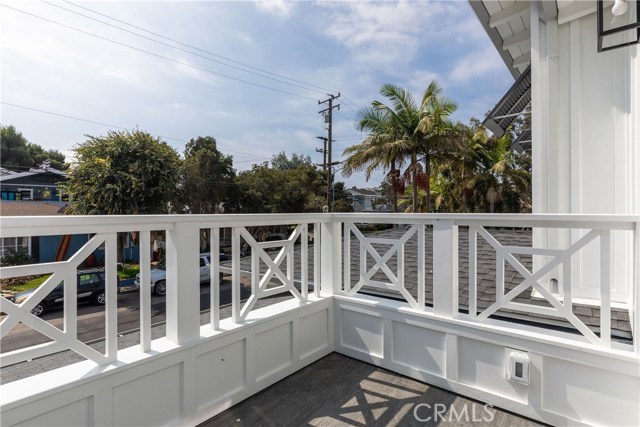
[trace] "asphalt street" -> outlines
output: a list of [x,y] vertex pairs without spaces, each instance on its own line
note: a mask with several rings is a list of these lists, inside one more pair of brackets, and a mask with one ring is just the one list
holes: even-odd
[[[105,324],[104,307],[91,304],[78,305],[78,339],[83,342],[90,342],[105,337]],[[139,308],[140,296],[138,291],[118,294],[118,332],[122,334],[138,328],[140,323]],[[51,341],[47,337],[22,324],[18,324],[9,334],[2,339],[2,346],[1,350],[3,353]],[[152,295],[152,314],[151,324],[156,324],[165,320],[165,297]],[[63,310],[59,309],[44,313],[42,319],[61,329],[63,328]],[[226,276],[220,287],[221,305],[231,304],[231,283]],[[200,311],[210,309],[210,290],[208,284],[202,284],[200,296]],[[241,296],[243,300],[249,297],[251,291],[246,286],[242,286]]]

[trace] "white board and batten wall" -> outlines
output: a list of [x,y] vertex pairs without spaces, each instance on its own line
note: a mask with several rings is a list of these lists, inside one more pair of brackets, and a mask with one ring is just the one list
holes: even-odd
[[[637,45],[600,53],[597,52],[596,13],[591,12],[558,19],[543,20],[536,3],[532,1],[531,18],[532,127],[533,181],[533,213],[612,214],[640,214],[640,59]],[[633,240],[614,232],[612,238],[612,256],[615,262],[611,287],[613,302],[628,303],[633,296],[631,285],[633,281]],[[571,273],[577,286],[574,291],[574,297],[597,300],[600,276],[599,263],[590,261],[598,257],[598,248],[596,244],[576,257]],[[553,230],[535,230],[534,246],[565,248],[581,236],[579,231]],[[560,281],[563,274],[556,272]],[[605,19],[613,19],[608,14]]]

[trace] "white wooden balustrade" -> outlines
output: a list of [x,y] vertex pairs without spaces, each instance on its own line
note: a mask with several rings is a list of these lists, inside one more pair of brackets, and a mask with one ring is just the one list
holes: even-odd
[[[413,309],[458,319],[458,227],[469,227],[469,305],[467,319],[481,324],[501,309],[559,317],[567,320],[592,344],[608,348],[611,343],[611,308],[612,254],[611,233],[615,230],[627,231],[637,246],[638,218],[617,216],[419,215],[379,215],[366,217],[367,222],[401,224],[409,227],[398,240],[364,235],[355,224],[364,220],[363,215],[349,214],[329,215],[239,215],[205,216],[116,217],[8,218],[3,220],[2,237],[59,234],[96,233],[92,239],[67,261],[23,266],[0,268],[0,277],[7,278],[37,274],[52,274],[29,299],[17,305],[1,298],[0,308],[6,315],[0,324],[0,336],[4,337],[20,322],[52,339],[49,343],[0,355],[2,366],[68,349],[100,364],[111,363],[117,360],[117,313],[115,273],[116,232],[140,231],[140,248],[150,248],[150,230],[166,230],[167,237],[167,337],[178,344],[199,338],[199,299],[197,270],[199,229],[209,228],[211,239],[211,328],[219,328],[219,249],[220,229],[230,227],[232,231],[232,321],[242,323],[260,298],[288,291],[303,304],[307,299],[309,286],[308,225],[314,223],[314,250],[313,283],[321,283],[327,296],[338,294],[354,296],[364,287],[397,291]],[[76,288],[75,271],[85,258],[106,242],[106,353],[102,354],[77,340]],[[600,243],[600,332],[598,336],[572,313],[572,259],[591,242]],[[504,246],[486,229],[490,226],[565,228],[584,230],[583,236],[565,248],[545,248]],[[478,263],[477,242],[480,237],[489,243],[496,253],[495,302],[480,312],[477,303]],[[60,330],[30,313],[31,309],[60,282],[65,283],[64,328]],[[143,352],[151,349],[151,298],[149,288],[149,250],[141,250],[140,345]],[[250,225],[297,225],[288,238],[280,241],[258,242],[247,229]],[[405,287],[405,260],[406,242],[412,238],[417,239],[417,297],[412,296]],[[425,231],[428,226],[433,234],[433,309],[425,306]],[[244,304],[240,299],[240,248],[243,241],[251,248],[251,295]],[[552,294],[540,280],[557,266],[563,269],[561,297]],[[552,307],[513,302],[514,298],[534,288]],[[504,264],[510,264],[525,280],[505,293]],[[547,257],[547,263],[531,272],[516,258],[515,254]],[[300,249],[300,291],[294,284],[294,252],[298,241]],[[359,258],[353,259],[351,252],[351,238],[359,242]],[[635,329],[637,318],[631,292],[629,303]],[[358,281],[352,287],[351,274],[353,269],[358,272]],[[387,264],[393,256],[397,262],[394,272]],[[384,273],[385,280],[373,280],[377,272]],[[266,273],[260,274],[260,262],[267,266]],[[265,250],[278,248],[274,258]],[[367,265],[367,256],[373,257],[374,265]],[[374,246],[388,248],[381,253]],[[634,257],[637,271],[637,248]],[[315,286],[319,296],[322,287]],[[286,272],[281,266],[286,259]],[[637,293],[637,284],[631,290]]]
[[[638,411],[640,303],[640,217],[607,215],[535,215],[299,214],[291,215],[225,215],[82,217],[3,217],[1,235],[7,237],[89,234],[94,236],[67,261],[0,268],[0,279],[37,274],[52,274],[30,298],[18,304],[0,298],[0,337],[6,337],[19,322],[52,339],[50,343],[0,354],[2,367],[70,349],[88,360],[1,386],[2,425],[195,425],[324,356],[336,351],[548,423],[622,424],[639,422]],[[140,232],[140,344],[118,350],[116,260],[117,232]],[[86,257],[104,243],[106,252],[105,351],[100,352],[78,340],[78,315],[76,305],[76,270]],[[150,276],[151,232],[166,232],[166,337],[152,338]],[[580,264],[596,264],[598,291],[599,327],[587,326],[573,311]],[[565,244],[524,246],[504,243],[497,236],[494,228],[571,230],[572,239]],[[207,324],[201,326],[199,259],[201,230],[210,231],[210,312]],[[62,330],[30,313],[32,308],[62,281],[65,286]],[[505,355],[513,349],[530,354],[530,385],[516,384],[505,379]],[[500,315],[504,311],[565,319],[578,333],[570,333],[514,322]],[[481,263],[487,264],[487,246],[495,257],[494,302],[480,305]],[[613,306],[628,311],[633,339],[622,343],[611,339]],[[262,242],[252,236],[252,227],[282,225],[293,231],[282,240]],[[231,273],[231,317],[221,319],[220,272]],[[220,230],[231,229],[231,266],[220,269]],[[468,259],[468,308],[459,307],[461,272],[461,256]],[[398,224],[393,234],[363,234],[358,223]],[[518,296],[534,291],[549,307],[515,301]],[[261,308],[261,298],[282,294],[292,297]],[[560,274],[559,292],[552,292],[546,282],[550,274]],[[613,288],[628,295],[622,305],[611,297]],[[505,278],[507,266],[522,278],[519,284]],[[618,408],[612,416],[596,409],[599,403]],[[241,245],[249,245],[252,254],[241,263]],[[396,294],[395,300],[370,294],[377,290]],[[241,286],[251,287],[250,297],[242,302]],[[523,255],[535,258],[531,269],[521,259]],[[459,242],[468,241],[468,251],[459,252]],[[585,391],[585,384],[598,384],[598,388]],[[313,245],[308,241],[313,226]]]

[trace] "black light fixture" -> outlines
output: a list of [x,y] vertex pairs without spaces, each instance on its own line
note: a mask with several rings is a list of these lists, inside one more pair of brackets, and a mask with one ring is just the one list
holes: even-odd
[[[597,23],[598,45],[598,52],[608,51],[615,49],[640,43],[640,8],[638,4],[638,0],[615,0],[611,12],[612,20],[609,26],[610,28],[605,29],[604,2],[604,0],[597,0]],[[620,20],[627,15],[636,17],[631,22],[617,27],[612,27],[616,20]],[[616,43],[605,44],[605,42],[615,38],[614,35],[627,34],[627,38]],[[635,8],[635,13],[629,10]]]

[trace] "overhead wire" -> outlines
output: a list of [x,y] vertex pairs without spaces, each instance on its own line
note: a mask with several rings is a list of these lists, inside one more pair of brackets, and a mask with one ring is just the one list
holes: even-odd
[[[305,99],[316,100],[313,98],[286,91],[230,76],[161,55],[77,28],[16,8],[2,4],[1,5],[7,8],[62,27],[74,31],[112,43],[151,55],[158,58],[213,74],[247,84]],[[65,0],[66,3],[130,26],[181,45],[245,66],[265,73],[320,89],[329,90],[325,88],[274,73],[233,60],[162,35],[126,22],[110,16]],[[320,93],[320,92],[246,70],[179,48],[105,22],[44,0],[40,0],[47,4],[101,23],[142,38],[166,46],[236,69],[256,75],[263,78],[268,78],[277,82],[294,86],[302,89]],[[52,112],[5,102],[1,104],[66,118],[119,129],[128,130],[128,128],[100,122]],[[220,146],[228,151],[259,158],[270,159],[266,157],[231,149]],[[358,112],[349,103],[357,107],[355,103],[344,94],[345,101],[344,105],[353,111]],[[161,135],[153,135],[161,138],[185,143],[188,141]],[[341,117],[348,121],[352,120],[338,112]],[[252,160],[241,160],[237,163],[251,161]]]
[[[130,130],[130,128],[120,126],[77,117],[53,112],[26,106],[11,103],[4,101],[0,101],[0,104],[32,111],[45,114],[51,115],[98,125],[123,130]],[[241,151],[231,149],[219,144],[218,145],[219,147],[224,149],[227,151],[252,156],[258,158],[262,158],[270,160],[271,158]],[[189,141],[177,138],[157,134],[149,133],[151,135],[162,139],[185,143],[188,143]]]
[[62,27],[74,31],[87,35],[115,44],[125,47],[162,59],[181,65],[230,79],[236,81],[269,90],[308,100],[316,101],[316,99],[308,96],[297,94],[257,83],[234,77],[205,68],[201,67],[168,57],[143,49],[86,31],[40,16],[26,11],[3,4],[0,4],[1,6],[36,18]]
[[299,84],[291,83],[272,77],[266,76],[262,74],[236,66],[224,63],[224,62],[178,47],[172,45],[134,32],[126,29],[69,9],[46,0],[40,0],[44,3],[49,5],[89,19],[136,36],[170,48],[175,49],[224,66],[277,82],[324,95],[324,92],[317,90],[305,87]]
[[343,95],[344,98],[348,103],[346,104],[345,105],[350,108],[355,112],[358,113],[359,111],[352,108],[347,104],[349,103],[352,104],[356,109],[360,109],[361,107],[359,106],[348,97],[345,95]]
[[[242,66],[266,74],[277,77],[280,79],[270,77],[221,62],[177,47],[128,30],[123,28],[66,8],[46,0],[40,0],[43,2],[50,5],[120,30],[171,48],[179,50],[219,64],[278,82],[322,94],[327,91],[332,92],[336,91],[282,75],[232,59],[181,41],[168,37],[156,32],[149,30],[95,10],[67,0],[62,0],[66,3],[95,14],[112,20],[172,42],[189,48]],[[347,101],[344,105],[357,114],[360,107],[348,97],[343,94],[343,98]],[[305,88],[299,85],[286,82],[279,79],[287,80],[319,90]]]
[[335,90],[329,89],[279,74],[235,60],[195,46],[177,40],[152,31],[113,17],[67,0],[62,0],[67,3],[77,7],[91,12],[137,29],[172,42],[222,59],[237,64],[271,75],[298,83],[324,91],[335,92]]

